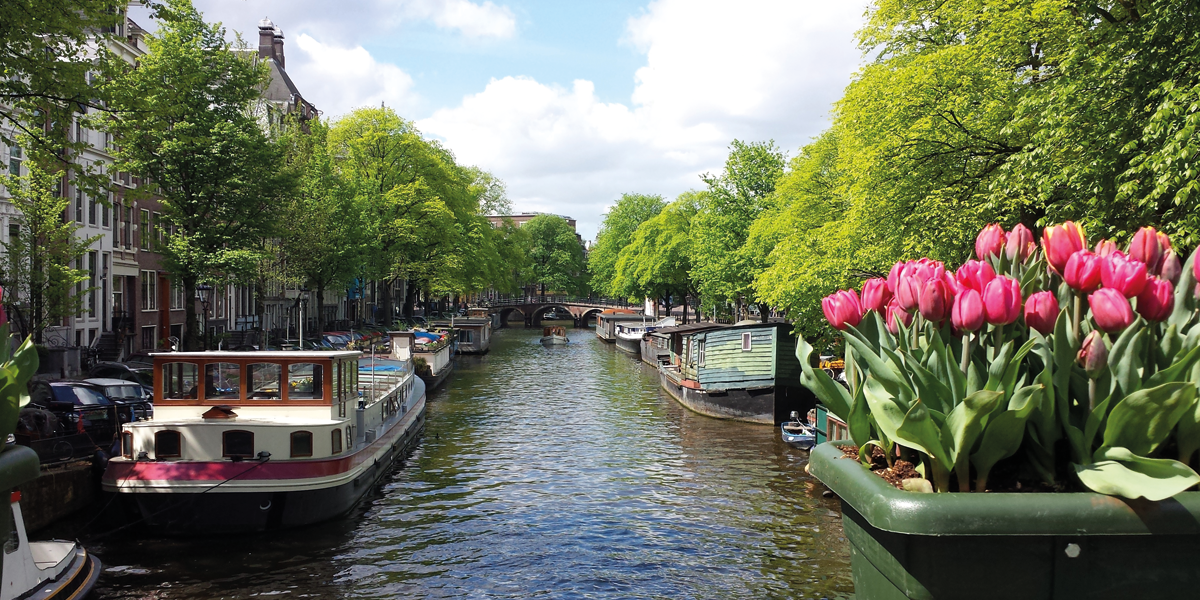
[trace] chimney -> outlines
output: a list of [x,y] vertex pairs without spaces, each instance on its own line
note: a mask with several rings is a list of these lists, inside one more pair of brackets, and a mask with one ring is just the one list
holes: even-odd
[[274,31],[273,41],[274,55],[281,68],[286,68],[284,53],[284,35],[281,29],[275,26]]
[[[259,24],[259,48],[258,55],[263,58],[272,58],[276,57],[276,49],[274,39],[276,27],[269,18],[264,17]],[[283,45],[281,40],[280,45]]]

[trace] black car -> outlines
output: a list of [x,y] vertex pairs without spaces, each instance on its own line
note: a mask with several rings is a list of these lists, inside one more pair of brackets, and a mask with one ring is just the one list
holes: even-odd
[[30,407],[45,410],[57,417],[59,434],[83,433],[88,435],[95,444],[105,447],[113,440],[116,433],[121,428],[117,405],[108,398],[98,386],[79,381],[32,381],[30,385]]
[[118,379],[137,383],[143,387],[147,396],[152,398],[153,390],[153,368],[148,365],[132,365],[114,362],[99,362],[87,372],[87,378],[95,378]]
[[112,402],[118,406],[118,412],[122,423],[131,421],[152,419],[153,415],[153,406],[151,400],[151,394],[140,384],[122,379],[108,378],[91,378],[83,380],[83,383],[90,384]]

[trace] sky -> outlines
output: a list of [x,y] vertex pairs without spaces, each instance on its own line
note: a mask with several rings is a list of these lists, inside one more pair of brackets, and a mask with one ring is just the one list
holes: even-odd
[[[388,105],[430,137],[442,141],[462,164],[477,165],[505,181],[514,212],[548,212],[575,217],[582,237],[593,240],[605,212],[624,192],[658,194],[670,201],[686,190],[703,188],[699,175],[721,171],[731,140],[773,141],[791,157],[829,125],[832,107],[863,60],[853,35],[864,21],[865,0],[572,0],[343,0],[192,0],[209,22],[218,22],[256,46],[258,22],[266,16],[285,33],[286,70],[303,95],[332,120],[358,107]],[[131,17],[146,29],[156,29],[143,9],[132,8]]]

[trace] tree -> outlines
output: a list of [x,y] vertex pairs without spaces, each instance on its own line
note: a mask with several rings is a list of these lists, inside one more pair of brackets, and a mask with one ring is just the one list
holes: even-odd
[[669,314],[673,299],[679,299],[683,307],[683,321],[687,322],[688,297],[696,290],[691,277],[692,263],[692,224],[703,200],[704,192],[689,191],[679,196],[677,200],[667,205],[658,213],[638,226],[629,245],[620,251],[616,265],[613,287],[623,291],[622,295],[658,298],[666,304]]
[[661,212],[666,204],[661,196],[629,193],[625,193],[606,214],[588,258],[588,267],[592,278],[591,282],[592,288],[604,295],[612,297],[628,296],[629,291],[619,289],[615,286],[617,261],[619,253],[632,242],[635,230],[643,223]]
[[[150,51],[131,69],[103,86],[123,110],[108,115],[107,126],[118,137],[117,168],[147,176],[151,184],[138,189],[139,194],[160,194],[165,218],[175,229],[161,249],[166,269],[183,285],[185,298],[194,298],[197,283],[251,272],[259,255],[255,249],[258,241],[269,237],[280,216],[275,210],[294,188],[294,176],[283,167],[281,147],[269,140],[250,111],[268,77],[265,63],[256,63],[247,52],[234,52],[220,25],[207,25],[189,0],[169,0],[157,11],[162,24],[157,35],[149,39]],[[199,340],[195,302],[185,302],[186,317],[185,348],[195,349]]]
[[1,179],[11,195],[11,202],[21,214],[20,231],[5,244],[4,269],[4,303],[17,315],[22,337],[33,336],[36,343],[42,343],[44,330],[67,317],[78,315],[82,310],[85,293],[92,290],[81,287],[89,278],[89,273],[82,268],[82,259],[98,237],[77,239],[73,222],[62,219],[69,206],[69,199],[57,191],[63,172],[47,170],[31,159],[27,164],[28,176],[5,176]]
[[564,218],[554,215],[542,214],[531,219],[522,227],[527,233],[531,242],[531,246],[528,254],[531,280],[540,287],[541,296],[544,297],[547,291],[571,293],[578,292],[585,287],[582,280],[586,268],[583,248],[575,231]]
[[785,158],[772,141],[747,143],[734,139],[722,175],[705,174],[702,178],[709,188],[692,229],[695,255],[692,276],[705,303],[714,305],[720,302],[734,302],[740,307],[744,300],[759,304],[764,323],[768,315],[768,305],[755,296],[751,285],[757,271],[754,267],[759,257],[744,247],[752,224],[769,206],[767,200],[784,172]]

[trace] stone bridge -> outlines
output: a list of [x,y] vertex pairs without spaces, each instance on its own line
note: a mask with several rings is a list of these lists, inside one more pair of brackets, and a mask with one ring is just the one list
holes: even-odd
[[631,305],[627,302],[605,299],[573,298],[548,296],[544,297],[533,296],[525,298],[494,300],[481,305],[481,308],[487,308],[490,314],[498,314],[500,318],[500,327],[505,327],[514,313],[522,315],[526,328],[539,327],[545,314],[553,310],[559,319],[564,318],[564,314],[569,314],[574,323],[574,327],[586,327],[589,320],[604,310],[618,308],[623,309],[640,308],[640,305]]

